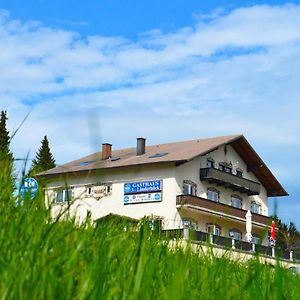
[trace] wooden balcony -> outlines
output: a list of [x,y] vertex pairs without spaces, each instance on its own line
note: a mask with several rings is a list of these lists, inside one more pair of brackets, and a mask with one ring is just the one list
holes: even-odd
[[245,193],[249,195],[259,195],[261,187],[260,183],[226,172],[215,168],[200,168],[200,181],[207,181],[210,183],[214,183],[218,185],[222,185],[226,187],[230,188],[234,191],[238,191],[242,193]]
[[[242,222],[246,222],[246,215],[247,211],[243,209],[236,208],[222,203],[214,202],[214,201],[195,196],[189,195],[180,195],[176,197],[176,204],[186,208],[197,209],[213,215],[221,215]],[[268,217],[263,215],[257,214],[252,212],[252,223],[261,226],[269,226],[272,220]]]

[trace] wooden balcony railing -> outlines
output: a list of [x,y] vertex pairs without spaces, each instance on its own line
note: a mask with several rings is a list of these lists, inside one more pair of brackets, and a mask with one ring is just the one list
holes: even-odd
[[[229,217],[232,217],[240,220],[244,220],[245,223],[247,218],[245,218],[247,211],[243,209],[236,208],[222,203],[214,202],[214,201],[195,196],[189,195],[180,195],[176,197],[176,204],[185,206],[189,207],[190,206],[199,208],[199,210],[205,210],[214,214],[223,214]],[[268,217],[263,215],[257,214],[252,212],[252,222],[257,223],[264,226],[269,226],[272,220]]]
[[211,183],[215,183],[219,185],[223,185],[230,188],[234,191],[238,191],[242,193],[246,193],[249,195],[258,195],[260,192],[261,187],[260,183],[241,177],[221,170],[214,168],[201,168],[200,171],[200,180],[203,181],[208,181]]

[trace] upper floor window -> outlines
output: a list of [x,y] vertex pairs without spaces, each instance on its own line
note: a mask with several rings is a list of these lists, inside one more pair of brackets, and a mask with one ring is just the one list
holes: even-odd
[[251,204],[250,208],[251,212],[258,214],[261,214],[261,204],[258,203],[254,201],[252,201]]
[[207,167],[210,168],[214,168],[214,164],[215,164],[214,160],[212,158],[208,158],[207,161]]
[[233,229],[235,228],[229,230],[229,236],[233,239],[238,240],[242,240],[242,235],[241,231],[240,231],[237,229]]
[[186,195],[192,195],[196,196],[197,192],[197,185],[193,182],[189,180],[184,180],[183,183],[183,194]]
[[232,173],[232,167],[231,163],[229,164],[225,162],[221,162],[220,164],[219,162],[219,168],[220,170],[228,173]]
[[70,202],[72,199],[72,189],[65,189],[61,190],[58,190],[56,194],[55,203],[63,203]]
[[217,202],[219,201],[219,193],[216,189],[212,188],[208,188],[207,191],[207,199]]
[[231,198],[231,205],[234,207],[241,209],[242,207],[242,198],[236,195],[232,195]]
[[215,224],[209,223],[206,225],[207,231],[208,233],[213,234],[219,236],[221,235],[221,227]]
[[240,177],[243,177],[243,170],[239,168],[237,169],[236,170],[236,175]]

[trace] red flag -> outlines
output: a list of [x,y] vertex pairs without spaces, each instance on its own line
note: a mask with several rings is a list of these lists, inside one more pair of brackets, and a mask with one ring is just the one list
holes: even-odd
[[272,221],[271,225],[270,234],[271,234],[270,239],[274,241],[276,240],[276,228],[275,221]]

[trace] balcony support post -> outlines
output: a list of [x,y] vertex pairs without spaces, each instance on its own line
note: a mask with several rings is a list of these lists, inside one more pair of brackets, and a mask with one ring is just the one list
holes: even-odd
[[185,240],[189,240],[189,228],[184,228],[183,231],[183,237]]
[[232,239],[232,249],[235,249],[235,241],[236,240]]
[[275,247],[272,247],[272,257],[275,257]]

